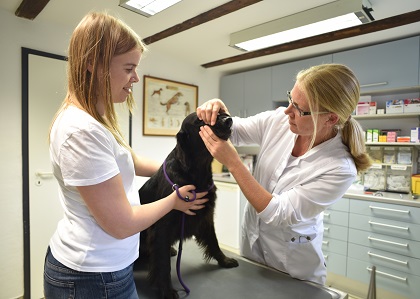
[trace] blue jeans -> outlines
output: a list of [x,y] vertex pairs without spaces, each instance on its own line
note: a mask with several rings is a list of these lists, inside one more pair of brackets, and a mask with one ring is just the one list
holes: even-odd
[[65,266],[56,260],[48,247],[44,268],[44,295],[46,299],[66,299],[77,298],[84,299],[88,298],[127,299],[139,299],[133,277],[133,264],[122,270],[114,272],[84,272],[76,271]]

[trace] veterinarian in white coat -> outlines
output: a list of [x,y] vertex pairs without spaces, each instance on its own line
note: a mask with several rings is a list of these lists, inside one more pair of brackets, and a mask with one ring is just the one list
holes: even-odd
[[[367,169],[370,165],[370,158],[365,152],[364,135],[360,126],[351,116],[359,100],[359,84],[352,71],[343,65],[328,64],[313,67],[298,74],[296,83],[288,95],[289,107],[265,112],[246,118],[233,117],[233,133],[229,143],[216,137],[208,126],[202,127],[200,134],[209,150],[216,159],[227,167],[237,182],[248,201],[245,211],[242,237],[241,254],[250,259],[290,274],[292,277],[324,284],[326,277],[326,267],[322,252],[323,226],[323,211],[340,199],[355,179],[357,172]],[[232,143],[237,146],[258,144],[260,149],[253,177],[241,161]],[[197,110],[198,116],[207,123],[212,123],[218,112],[228,110],[221,100],[215,99],[202,104]]]

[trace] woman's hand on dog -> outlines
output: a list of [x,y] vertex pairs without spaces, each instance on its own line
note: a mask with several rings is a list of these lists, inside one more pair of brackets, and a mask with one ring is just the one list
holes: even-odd
[[203,141],[210,154],[229,169],[233,167],[238,163],[242,163],[238,154],[236,150],[230,141],[226,141],[221,139],[215,135],[210,127],[206,125],[201,127],[199,134]]
[[189,215],[197,215],[192,211],[199,210],[205,207],[204,203],[208,202],[208,198],[202,198],[209,193],[207,191],[203,192],[198,192],[194,195],[191,191],[196,190],[195,186],[191,185],[187,185],[179,188],[179,192],[183,198],[187,197],[192,199],[196,195],[196,199],[193,201],[186,201],[180,198],[179,197],[176,191],[172,192],[169,196],[173,198],[174,202],[174,207],[173,209],[181,211]]
[[227,108],[223,102],[219,99],[216,98],[208,101],[198,107],[196,111],[197,115],[197,117],[205,123],[213,126],[214,125],[216,124],[216,120],[219,112],[223,112],[229,114],[229,112]]

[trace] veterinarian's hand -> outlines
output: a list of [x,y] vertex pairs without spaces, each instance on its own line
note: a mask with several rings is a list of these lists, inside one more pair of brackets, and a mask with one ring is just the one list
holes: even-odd
[[[194,210],[199,210],[205,207],[204,203],[208,201],[208,199],[206,198],[202,198],[208,193],[207,191],[203,192],[200,192],[196,193],[196,200],[189,202],[187,202],[179,198],[175,190],[170,196],[173,196],[175,199],[175,204],[174,209],[181,211],[189,215],[195,215]],[[184,199],[187,195],[190,199],[194,198],[194,194],[189,191],[194,190],[195,190],[195,186],[191,185],[185,185],[187,186],[180,187],[178,191]]]
[[242,163],[238,154],[236,150],[230,141],[226,141],[221,139],[215,135],[210,127],[206,125],[201,127],[199,134],[211,155],[224,165],[229,169],[235,165],[235,163]]
[[196,112],[199,119],[204,121],[204,123],[209,124],[213,126],[216,122],[217,116],[219,112],[223,112],[229,114],[229,112],[227,108],[223,102],[219,99],[213,99],[206,102],[197,108]]

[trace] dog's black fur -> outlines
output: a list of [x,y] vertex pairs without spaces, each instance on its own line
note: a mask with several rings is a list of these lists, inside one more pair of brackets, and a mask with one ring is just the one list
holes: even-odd
[[[195,186],[197,191],[206,191],[213,185],[211,165],[213,158],[206,148],[199,134],[200,127],[205,124],[199,120],[196,113],[192,113],[185,118],[177,135],[177,143],[175,147],[166,159],[166,171],[171,181],[180,186],[191,184]],[[149,278],[152,284],[157,290],[159,298],[179,298],[177,291],[173,289],[171,278],[171,266],[170,257],[177,252],[171,247],[176,242],[180,240],[182,211],[173,210],[149,228],[141,233],[140,257],[139,262],[143,261],[145,255],[149,264]],[[197,243],[204,250],[203,255],[207,262],[213,258],[217,260],[220,266],[226,268],[237,267],[238,263],[235,259],[226,257],[219,246],[214,227],[214,215],[216,195],[216,188],[214,185],[205,197],[209,199],[205,204],[205,208],[196,211],[196,216],[185,215],[184,239],[188,239],[194,236]],[[171,185],[165,178],[163,164],[156,174],[149,179],[139,190],[140,200],[142,204],[150,203],[165,197],[174,191]],[[214,133],[220,138],[226,140],[230,137],[232,120],[228,114],[220,114],[215,125],[211,127]]]

